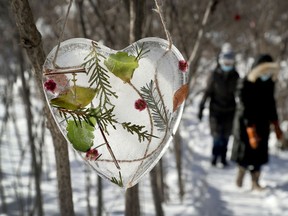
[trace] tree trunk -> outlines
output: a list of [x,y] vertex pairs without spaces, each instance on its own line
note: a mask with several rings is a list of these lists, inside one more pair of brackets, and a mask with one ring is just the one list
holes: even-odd
[[98,200],[97,207],[97,216],[102,216],[103,212],[103,194],[102,179],[98,174],[97,191],[97,196]]
[[88,35],[87,34],[87,30],[85,25],[84,16],[84,11],[83,6],[84,0],[79,0],[77,1],[76,1],[78,8],[80,19],[80,24],[82,31],[84,39],[85,37],[86,39]]
[[158,164],[158,175],[157,179],[158,183],[161,196],[161,203],[166,202],[164,201],[169,200],[168,193],[167,195],[165,188],[166,190],[166,184],[164,180],[165,178],[165,174],[163,164],[163,158],[161,159],[160,160]]
[[129,38],[129,42],[132,43],[137,40],[139,40],[142,36],[143,29],[144,25],[145,15],[145,10],[146,0],[125,0],[124,2],[128,11],[129,11],[130,16]]
[[182,177],[182,159],[181,161],[182,155],[181,140],[181,136],[179,130],[177,130],[177,131],[174,138],[174,147],[176,162],[177,171],[178,179],[179,195],[181,202],[183,201],[184,193],[185,193],[183,180]]
[[127,189],[125,196],[125,216],[140,216],[140,207],[139,196],[139,192],[138,185],[135,185],[134,187]]
[[[143,19],[145,0],[129,0],[130,25],[129,42],[132,43],[136,40],[140,39],[141,37]],[[140,209],[139,194],[138,184],[133,187],[127,190],[125,196],[125,216],[139,216],[140,214]],[[126,1],[126,5],[127,3],[129,1]]]
[[142,34],[144,26],[145,14],[145,10],[146,0],[134,0],[135,4],[136,17],[135,18],[135,26],[134,30],[135,40],[140,40],[138,39],[142,38]]
[[22,98],[25,109],[26,121],[28,132],[28,139],[30,146],[30,150],[32,161],[32,166],[34,177],[36,194],[35,203],[37,211],[37,216],[41,216],[44,214],[43,210],[43,206],[41,188],[41,170],[39,166],[39,162],[37,160],[37,153],[35,143],[35,138],[33,130],[33,117],[31,109],[30,95],[30,91],[29,87],[25,78],[25,72],[23,58],[21,50],[19,50],[20,72],[22,84]]
[[[0,130],[0,155],[2,155],[2,148],[1,148],[3,145],[2,140],[4,136],[4,134],[7,129],[7,125],[9,117],[9,108],[11,105],[11,93],[13,88],[13,84],[11,82],[10,84],[7,78],[7,83],[4,88],[5,89],[2,100],[5,102],[4,106],[5,106],[4,110],[5,110]],[[2,169],[2,161],[0,157],[0,197],[1,203],[0,212],[1,212],[6,215],[7,215],[8,211],[5,194],[5,188],[2,181],[4,178],[3,172]]]
[[[39,89],[42,89],[42,66],[45,60],[45,55],[43,50],[42,43],[41,35],[38,31],[33,20],[33,16],[28,0],[11,0],[10,4],[15,17],[15,21],[19,32],[21,43],[23,47],[26,51],[29,58],[34,69],[35,74],[34,75]],[[71,183],[70,170],[67,142],[57,128],[58,128],[47,106],[45,106],[45,112],[47,119],[47,125],[51,133],[55,150],[56,165],[58,185],[58,190],[60,210],[61,215],[66,215],[73,216],[74,214]],[[41,96],[42,101],[45,102],[44,92],[40,90]]]
[[153,196],[154,205],[156,214],[156,216],[164,216],[164,214],[162,206],[162,201],[163,199],[160,187],[159,181],[158,181],[160,174],[158,171],[160,167],[160,166],[159,162],[152,170],[150,173],[150,178],[152,190]]
[[105,42],[113,46],[115,45],[115,41],[114,41],[113,37],[110,32],[109,25],[108,25],[106,20],[105,15],[104,13],[98,10],[97,4],[99,4],[99,2],[96,2],[96,4],[93,0],[89,0],[90,5],[92,8],[96,16],[99,20],[104,30],[106,40]]
[[91,184],[91,177],[90,179],[91,172],[90,167],[85,167],[85,174],[86,182],[85,180],[86,194],[87,210],[87,216],[92,216],[93,214],[93,212],[90,201],[90,193],[92,185]]
[[198,34],[196,40],[194,44],[193,49],[190,56],[188,60],[188,64],[190,65],[189,82],[190,83],[193,76],[196,71],[196,66],[195,68],[196,63],[198,60],[201,53],[199,51],[201,47],[201,43],[205,32],[205,28],[208,22],[211,13],[215,12],[217,4],[219,3],[219,0],[210,0],[208,4],[202,19],[202,25],[200,29],[198,30]]

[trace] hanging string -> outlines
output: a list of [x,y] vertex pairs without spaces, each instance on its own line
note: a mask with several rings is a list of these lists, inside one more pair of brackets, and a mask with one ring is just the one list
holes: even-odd
[[68,18],[68,14],[69,16],[71,5],[72,7],[73,0],[70,0],[67,11],[64,22],[59,38],[57,47],[54,58],[52,63],[55,68],[56,64],[56,60],[60,46],[63,36],[66,25]]
[[159,15],[160,19],[166,35],[166,37],[169,43],[169,50],[171,50],[173,42],[172,41],[171,35],[170,34],[167,28],[164,20],[163,15],[161,11],[161,9],[158,3],[158,0],[155,0],[156,9],[155,10]]

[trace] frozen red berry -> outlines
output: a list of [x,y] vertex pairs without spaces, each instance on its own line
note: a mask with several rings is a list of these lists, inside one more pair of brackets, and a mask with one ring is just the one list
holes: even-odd
[[54,92],[57,86],[56,82],[54,80],[50,79],[46,81],[45,81],[44,85],[45,89],[49,91]]
[[94,161],[98,159],[100,156],[100,155],[97,149],[95,148],[91,149],[89,149],[86,153],[86,159],[90,160],[94,160]]
[[145,108],[146,110],[147,104],[145,101],[146,100],[140,99],[139,99],[137,100],[136,101],[134,105],[136,107],[134,108],[140,111],[144,110]]
[[180,70],[184,72],[186,72],[188,68],[188,63],[184,60],[180,60],[178,65]]

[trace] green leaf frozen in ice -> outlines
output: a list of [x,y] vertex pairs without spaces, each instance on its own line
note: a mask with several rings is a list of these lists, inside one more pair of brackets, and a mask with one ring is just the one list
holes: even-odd
[[66,109],[71,110],[75,110],[80,108],[84,108],[86,106],[92,101],[96,94],[96,90],[92,88],[83,87],[79,86],[71,86],[70,88],[59,94],[59,96],[50,100],[51,105],[55,107],[65,108]]
[[[67,137],[68,139],[76,150],[83,152],[87,152],[93,145],[94,134],[93,133],[95,129],[92,125],[84,121],[77,121],[69,120],[67,124],[66,131],[67,129]],[[94,118],[90,118],[91,123],[95,125],[96,121]]]
[[139,66],[137,57],[129,55],[128,54],[127,52],[118,52],[115,54],[111,54],[108,59],[105,60],[104,63],[108,70],[121,79],[125,82],[129,82],[132,78],[134,71]]

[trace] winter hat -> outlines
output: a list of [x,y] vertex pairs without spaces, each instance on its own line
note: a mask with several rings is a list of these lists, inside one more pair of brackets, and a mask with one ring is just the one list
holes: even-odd
[[252,66],[252,70],[251,71],[248,75],[247,78],[250,82],[254,82],[262,75],[270,75],[274,81],[276,80],[280,67],[278,63],[274,62],[273,63],[273,58],[268,54],[260,54],[255,60]]
[[233,51],[232,47],[230,43],[224,43],[222,46],[221,51],[218,58],[218,61],[220,65],[229,64],[234,64],[235,62],[235,55]]
[[273,58],[268,54],[260,54],[255,60],[252,66],[252,69],[261,64],[267,62],[273,62]]

